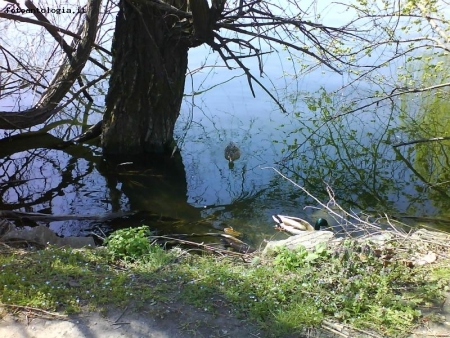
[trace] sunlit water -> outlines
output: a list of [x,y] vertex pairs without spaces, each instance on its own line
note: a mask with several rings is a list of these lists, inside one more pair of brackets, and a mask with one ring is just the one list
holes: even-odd
[[[272,214],[284,214],[302,217],[312,222],[318,217],[330,217],[311,197],[275,172],[273,168],[279,170],[325,204],[331,199],[326,192],[327,185],[334,191],[336,201],[351,212],[367,211],[376,214],[384,212],[422,216],[444,215],[448,205],[447,186],[442,186],[440,196],[431,195],[429,185],[417,176],[415,164],[410,167],[396,155],[390,143],[395,143],[409,136],[396,129],[401,123],[389,104],[377,106],[372,112],[357,113],[318,128],[314,127],[314,119],[327,105],[312,112],[304,102],[305,98],[319,95],[318,90],[322,87],[329,91],[338,89],[344,80],[339,76],[319,71],[308,75],[297,82],[284,78],[280,64],[274,61],[266,65],[267,74],[263,81],[289,110],[283,114],[264,92],[255,85],[256,99],[252,96],[245,77],[238,77],[195,97],[186,96],[176,131],[185,173],[185,181],[165,181],[161,171],[143,168],[110,167],[102,158],[98,146],[79,145],[63,150],[40,148],[23,152],[19,145],[13,153],[6,142],[1,143],[0,182],[3,209],[7,209],[54,214],[98,215],[112,211],[128,211],[139,212],[137,216],[110,223],[86,221],[67,221],[51,222],[49,226],[61,235],[84,236],[100,228],[106,232],[113,228],[146,224],[164,233],[179,232],[211,232],[229,226],[242,233],[245,241],[257,246],[265,239],[285,237],[273,229]],[[242,73],[219,69],[204,82],[202,73],[194,78],[192,87],[188,77],[186,93],[204,90]],[[241,156],[231,170],[224,156],[224,149],[231,140],[240,147]],[[348,97],[358,94],[343,91],[332,99],[336,106]],[[414,161],[414,153],[406,147],[398,150],[408,159]],[[293,153],[288,150],[286,145],[299,144],[299,150]],[[31,137],[23,146],[26,150],[30,144],[41,144]],[[59,136],[64,135],[64,125],[52,132]],[[80,128],[74,128],[66,140],[81,132]],[[288,95],[298,98],[295,104],[288,101]],[[100,117],[93,113],[88,119],[92,122]],[[194,53],[191,58],[200,58]],[[271,77],[273,84],[266,80]]]

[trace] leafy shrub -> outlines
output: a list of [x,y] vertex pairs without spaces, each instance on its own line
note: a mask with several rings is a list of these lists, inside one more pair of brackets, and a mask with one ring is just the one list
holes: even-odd
[[275,249],[276,256],[274,260],[274,264],[282,270],[294,270],[306,264],[312,264],[321,260],[326,259],[330,256],[330,252],[326,249],[326,245],[323,243],[321,243],[316,246],[315,250],[311,252],[307,250],[304,246],[300,246],[295,250],[290,250],[285,247],[280,247]]
[[109,253],[114,259],[118,258],[127,259],[127,258],[136,259],[141,256],[150,252],[151,250],[151,246],[148,237],[151,233],[148,226],[140,226],[142,227],[121,229],[114,232],[106,239],[105,244]]

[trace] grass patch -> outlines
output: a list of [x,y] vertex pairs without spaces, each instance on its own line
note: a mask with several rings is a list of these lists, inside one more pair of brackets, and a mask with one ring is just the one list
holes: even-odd
[[[256,256],[249,264],[237,258],[219,258],[207,255],[189,255],[179,250],[164,251],[156,246],[149,247],[146,254],[134,254],[144,246],[132,246],[133,258],[128,260],[126,254],[117,255],[109,249],[83,250],[49,248],[39,251],[22,252],[14,250],[0,253],[0,286],[2,303],[37,307],[52,311],[78,312],[85,308],[100,309],[106,305],[120,306],[131,301],[139,306],[150,302],[181,299],[202,309],[214,312],[227,307],[237,315],[256,321],[269,334],[277,337],[302,332],[305,328],[316,327],[325,319],[331,319],[390,336],[404,336],[421,320],[420,306],[442,300],[442,293],[448,285],[450,266],[448,261],[440,260],[438,264],[429,264],[419,268],[410,268],[397,259],[388,264],[370,251],[349,241],[339,252],[332,252],[321,245],[313,253],[302,249],[291,251],[281,248],[271,258]],[[139,232],[114,244],[114,250],[125,251],[117,244],[122,241],[126,247],[128,238],[136,238],[141,243]]]
[[[394,262],[388,265],[374,255],[361,253],[349,248],[341,255],[332,254],[321,247],[312,253],[305,250],[291,251],[282,248],[276,252],[276,257],[257,266],[250,267],[237,261],[219,260],[206,257],[195,259],[195,263],[184,275],[192,280],[184,289],[183,295],[187,301],[198,305],[205,299],[212,299],[219,295],[231,303],[235,309],[242,312],[259,321],[265,329],[275,335],[282,333],[296,333],[305,328],[319,325],[324,318],[332,318],[356,327],[367,328],[389,336],[406,334],[418,321],[421,316],[419,306],[433,300],[441,299],[442,295],[443,285],[429,278],[431,266],[412,270],[401,263]],[[448,266],[445,271],[450,272]]]
[[[126,265],[111,264],[110,257],[104,249],[90,250],[61,249],[50,247],[44,250],[34,251],[9,251],[0,254],[0,299],[3,304],[9,304],[35,307],[50,311],[63,311],[67,313],[79,312],[85,308],[101,310],[103,305],[113,304],[119,306],[126,304],[131,299],[135,299],[139,304],[155,297],[155,294],[138,281],[133,267],[128,270]],[[142,256],[141,267],[145,267],[147,274],[159,267],[152,259],[146,256]],[[170,255],[165,254],[165,259],[170,259]],[[150,261],[153,268],[148,267]]]

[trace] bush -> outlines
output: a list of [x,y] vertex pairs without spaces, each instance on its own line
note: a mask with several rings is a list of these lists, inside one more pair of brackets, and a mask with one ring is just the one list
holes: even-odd
[[130,258],[134,260],[150,252],[151,250],[151,246],[148,237],[151,233],[148,226],[140,226],[142,227],[121,229],[114,232],[104,241],[108,252],[115,260],[116,258],[125,259]]

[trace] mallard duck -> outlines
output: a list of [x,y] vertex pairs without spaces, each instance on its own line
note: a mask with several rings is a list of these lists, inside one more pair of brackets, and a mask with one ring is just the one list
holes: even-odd
[[231,141],[225,149],[224,154],[225,159],[229,161],[229,163],[231,163],[240,158],[240,151],[238,147],[232,142]]
[[279,215],[273,215],[272,218],[274,219],[277,228],[286,229],[286,227],[292,227],[299,230],[306,231],[311,231],[320,230],[320,228],[328,226],[327,220],[320,218],[315,221],[314,227],[307,221],[303,219],[296,217],[287,216]]

